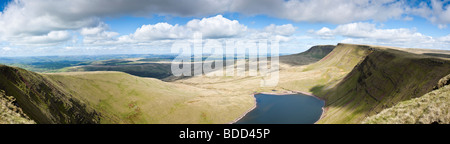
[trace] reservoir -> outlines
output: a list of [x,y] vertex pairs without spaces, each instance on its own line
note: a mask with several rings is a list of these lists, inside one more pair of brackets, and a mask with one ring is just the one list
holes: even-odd
[[323,111],[322,108],[324,106],[325,102],[315,97],[302,94],[272,95],[274,94],[256,94],[255,96],[257,104],[256,108],[246,114],[243,118],[236,122],[236,124],[312,124],[319,120]]

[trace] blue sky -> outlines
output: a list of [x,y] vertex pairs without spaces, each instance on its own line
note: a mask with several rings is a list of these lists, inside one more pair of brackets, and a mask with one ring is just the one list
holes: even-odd
[[126,0],[109,1],[105,0],[21,0],[9,1],[1,0],[0,5],[0,56],[65,55],[134,53],[145,53],[162,54],[169,53],[173,42],[191,40],[194,33],[203,33],[203,40],[216,40],[220,42],[243,40],[279,40],[281,53],[299,53],[314,45],[326,44],[349,43],[394,46],[408,48],[426,48],[450,50],[450,0],[386,0],[382,1],[364,0],[353,1],[337,0],[248,0],[244,1],[236,0],[193,0],[189,1],[175,0],[158,1]]

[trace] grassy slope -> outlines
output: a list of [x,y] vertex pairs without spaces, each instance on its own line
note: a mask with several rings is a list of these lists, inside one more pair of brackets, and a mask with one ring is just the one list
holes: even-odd
[[401,102],[390,108],[383,110],[379,114],[366,118],[362,123],[377,124],[416,124],[414,123],[424,124],[435,123],[433,122],[449,124],[450,122],[450,106],[449,108],[450,100],[450,85],[446,86],[428,93],[423,96],[409,100]]
[[229,95],[229,93],[218,90],[211,90],[199,88],[182,84],[177,84],[164,82],[157,79],[136,77],[122,72],[77,72],[71,73],[46,74],[46,76],[58,83],[71,94],[86,102],[97,110],[102,113],[101,123],[227,123],[233,120],[252,106],[252,101],[250,96],[240,95]]
[[4,90],[6,95],[13,96],[21,109],[32,119],[39,123],[96,123],[98,120],[97,113],[88,107],[82,102],[74,98],[59,87],[56,83],[42,75],[19,68],[17,68],[0,65],[0,90]]
[[318,86],[323,86],[332,87],[336,84],[342,79],[352,70],[354,66],[366,57],[370,52],[368,47],[363,48],[359,48],[355,45],[348,45],[338,44],[336,48],[322,59],[316,63],[304,66],[296,67],[282,66],[280,72],[280,77],[279,88],[287,90],[297,91],[314,92]]
[[[318,123],[360,123],[364,118],[375,114],[402,101],[421,96],[430,91],[440,78],[450,73],[450,62],[446,60],[389,49],[379,47],[341,44],[334,50],[340,50],[339,46],[353,49],[362,50],[367,56],[355,66],[351,72],[343,79],[339,83],[333,82],[321,85],[317,85],[310,91],[326,100],[326,111],[325,116]],[[328,63],[337,67],[344,66],[341,68],[349,68],[349,57],[340,55],[340,58],[333,57],[329,61],[325,58],[319,62],[310,66],[309,68],[317,66],[322,67]],[[330,55],[332,57],[333,51]]]

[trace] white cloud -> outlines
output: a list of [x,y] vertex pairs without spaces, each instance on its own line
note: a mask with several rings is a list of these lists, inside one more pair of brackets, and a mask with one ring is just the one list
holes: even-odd
[[444,36],[439,38],[439,40],[445,42],[450,43],[450,34],[446,36]]
[[97,44],[95,45],[105,44],[107,44],[103,42],[114,40],[115,37],[119,35],[119,33],[110,31],[108,31],[109,29],[108,25],[103,23],[98,23],[100,24],[95,27],[86,27],[81,29],[80,32],[80,33],[83,37],[83,43],[86,44]]
[[221,15],[216,16],[207,18],[199,19],[194,19],[190,21],[185,25],[173,25],[166,23],[161,23],[144,25],[140,27],[132,34],[119,37],[118,41],[125,42],[141,42],[157,40],[174,39],[181,39],[192,38],[193,34],[197,32],[201,33],[205,39],[229,38],[243,36],[247,30],[247,26],[241,24],[236,20],[232,20],[225,18]]
[[428,36],[418,32],[414,29],[401,28],[395,29],[387,29],[377,28],[376,24],[368,23],[360,23],[351,23],[342,25],[338,25],[335,29],[330,29],[326,27],[316,31],[311,31],[309,32],[323,39],[334,39],[338,36],[341,36],[345,38],[340,42],[347,43],[368,44],[381,45],[396,46],[400,47],[421,48],[449,49],[450,49],[450,45],[446,44],[446,43],[450,42],[450,35],[442,37],[436,37]]
[[[95,25],[98,21],[98,19],[91,17],[85,17],[77,19],[72,19],[72,16],[68,15],[64,16],[59,15],[59,11],[64,12],[62,11],[68,12],[67,10],[68,6],[61,6],[57,12],[47,6],[54,3],[51,1],[42,2],[38,1],[20,0],[16,0],[8,5],[0,16],[0,25],[3,25],[0,28],[0,34],[7,37],[9,36],[12,37],[20,35],[21,36],[31,36],[44,35],[49,33],[52,31],[57,31],[77,29],[82,27]],[[53,2],[58,4],[59,2]]]
[[295,27],[291,24],[279,25],[279,26],[272,24],[270,25],[266,27],[265,26],[265,31],[268,32],[279,35],[285,36],[289,36],[295,33],[295,32],[297,28]]
[[431,0],[431,14],[428,16],[431,22],[438,24],[439,28],[445,28],[450,22],[450,5],[447,5],[445,8],[443,4],[444,3],[443,1],[433,0]]
[[14,39],[10,39],[8,42],[13,44],[16,45],[32,45],[36,44],[41,45],[54,45],[70,40],[72,37],[70,32],[66,31],[50,31],[48,34],[33,36],[15,37]]
[[334,39],[334,35],[335,35],[333,31],[326,27],[325,27],[321,28],[321,29],[317,31],[311,30],[309,32],[319,36],[319,38],[324,39]]
[[150,40],[169,39],[177,39],[186,37],[187,33],[187,31],[185,28],[178,25],[173,25],[166,23],[158,23],[154,25],[148,24],[150,25],[144,25],[137,29],[135,33],[131,36],[136,39],[141,40]]
[[10,51],[12,49],[9,47],[3,47],[2,50],[5,51]]
[[85,36],[96,35],[105,31],[107,29],[102,25],[100,25],[96,27],[86,27],[81,29],[80,34]]
[[444,3],[447,3],[450,1],[446,0],[431,0],[429,1],[422,1],[418,6],[412,7],[407,7],[405,13],[420,16],[427,19],[438,26],[438,27],[442,29],[447,27],[447,24],[450,24],[450,5],[448,4],[445,7]]
[[[86,28],[82,28],[79,32],[83,37],[83,45],[90,48],[96,48],[89,51],[93,50],[102,49],[99,47],[116,47],[115,51],[125,48],[150,47],[161,49],[168,49],[175,40],[192,40],[194,33],[201,33],[204,40],[210,39],[229,40],[237,39],[242,40],[256,40],[261,39],[278,40],[281,42],[285,42],[293,40],[293,35],[297,28],[291,24],[281,25],[270,25],[262,29],[250,29],[236,20],[232,20],[225,18],[221,15],[199,19],[194,19],[186,23],[186,25],[180,25],[176,24],[174,25],[162,22],[160,23],[143,25],[137,29],[134,33],[119,36],[115,34],[111,36],[107,35],[109,33],[107,24],[99,24],[98,26]],[[74,50],[70,46],[67,50]]]
[[430,39],[431,37],[422,34],[411,29],[402,28],[396,29],[381,29],[377,28],[375,24],[358,22],[359,23],[351,23],[342,25],[338,25],[336,28],[332,30],[326,27],[314,32],[317,36],[329,38],[338,35],[353,38],[366,38],[379,40],[400,41],[406,42],[412,39],[420,39],[424,40],[426,39]]
[[346,23],[354,21],[367,20],[372,20],[383,21],[388,19],[401,17],[404,13],[404,9],[401,1],[391,0],[374,1],[372,0],[331,0],[291,0],[287,1],[281,0],[252,0],[240,1],[235,1],[231,7],[231,11],[236,11],[252,15],[263,14],[280,18],[284,18],[296,21],[321,22],[342,23]]
[[192,30],[192,31],[201,32],[205,38],[218,38],[233,37],[237,36],[241,34],[247,30],[247,27],[241,24],[236,20],[230,20],[226,18],[225,18],[221,15],[216,15],[218,16],[208,18],[204,18],[200,20],[196,19],[189,21],[186,25],[186,27]]

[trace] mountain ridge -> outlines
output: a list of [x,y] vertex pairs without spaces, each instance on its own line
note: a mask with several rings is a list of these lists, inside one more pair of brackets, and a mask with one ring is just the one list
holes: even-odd
[[338,44],[337,49],[344,47],[353,47],[366,50],[367,54],[341,81],[331,88],[325,88],[321,86],[315,87],[314,94],[324,98],[327,102],[326,107],[330,108],[323,119],[319,120],[319,123],[359,123],[366,117],[379,113],[383,109],[390,107],[402,101],[418,97],[432,91],[439,79],[450,73],[450,61],[440,58],[410,53],[398,50],[381,47],[362,45],[358,45]]

